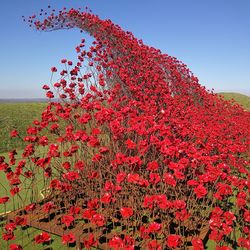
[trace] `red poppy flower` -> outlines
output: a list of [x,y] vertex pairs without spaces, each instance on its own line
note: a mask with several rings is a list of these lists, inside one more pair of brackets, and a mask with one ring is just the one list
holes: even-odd
[[100,147],[99,152],[103,154],[109,152],[109,149],[106,147]]
[[150,240],[152,241],[148,242],[147,247],[148,245],[148,250],[162,250],[162,248],[160,244],[156,242],[158,241],[156,240]]
[[89,234],[88,238],[84,238],[83,240],[84,246],[85,248],[90,249],[92,247],[96,247],[98,242],[97,241],[96,239],[95,241],[95,237],[93,233]]
[[80,208],[80,207],[73,206],[71,207],[70,208],[69,213],[70,215],[74,215],[79,214],[81,209]]
[[45,213],[49,213],[51,209],[55,208],[55,207],[54,203],[50,201],[50,202],[45,203],[43,206],[43,210]]
[[15,220],[16,225],[25,226],[27,225],[27,219],[23,217],[19,216],[17,216],[16,215]]
[[231,250],[233,249],[227,246],[216,246],[215,250]]
[[68,162],[64,162],[62,165],[64,169],[69,170],[71,167],[70,163]]
[[250,249],[250,239],[245,238],[241,237],[238,239],[238,244],[239,246],[247,249],[248,250]]
[[16,228],[16,223],[11,222],[11,223],[6,224],[5,226],[5,230],[8,231],[14,231]]
[[34,237],[35,242],[38,244],[48,242],[52,239],[51,238],[49,234],[45,232],[43,232],[38,235]]
[[196,193],[197,198],[202,198],[207,194],[207,190],[204,186],[200,184],[201,185],[199,185],[195,188],[194,189],[195,195]]
[[150,171],[158,170],[159,166],[157,161],[151,161],[153,162],[149,162],[147,165],[147,169]]
[[11,244],[9,249],[12,250],[22,250],[23,249],[21,245],[15,244]]
[[49,86],[45,84],[45,86],[44,84],[42,88],[45,90],[49,90],[51,88]]
[[177,182],[172,174],[168,173],[164,173],[163,178],[163,179],[165,183],[174,187],[176,186]]
[[101,202],[105,204],[109,204],[110,203],[112,199],[112,195],[109,193],[108,192],[104,193],[104,194],[101,198]]
[[83,161],[78,161],[74,166],[75,169],[82,170],[84,169],[84,165],[85,165]]
[[149,182],[154,185],[160,182],[161,180],[161,178],[159,174],[157,173],[150,173],[149,176]]
[[248,222],[250,222],[250,211],[245,211],[243,216],[245,221]]
[[124,249],[127,250],[134,250],[135,246],[135,242],[134,238],[128,235],[125,235],[123,241],[124,245]]
[[213,229],[209,235],[209,239],[212,240],[216,241],[217,242],[221,241],[222,237],[223,239],[224,233],[216,229]]
[[117,183],[122,183],[125,179],[127,175],[125,172],[121,172],[117,174],[116,179]]
[[3,197],[1,197],[0,200],[0,204],[4,204],[9,201],[9,197],[5,196]]
[[63,175],[63,176],[66,180],[73,181],[80,178],[80,177],[79,173],[72,171],[73,172],[68,172],[64,174]]
[[61,222],[63,223],[68,227],[73,223],[74,219],[75,218],[71,215],[64,215],[63,217],[62,215]]
[[13,197],[14,196],[18,193],[20,192],[20,188],[18,187],[12,187],[14,188],[10,189],[10,193]]
[[161,224],[156,222],[152,222],[149,226],[148,228],[148,232],[151,233],[155,233],[161,230],[162,226]]
[[66,245],[64,244],[74,243],[76,240],[74,234],[70,232],[69,234],[66,234],[62,236],[62,244],[63,244]]
[[180,221],[184,221],[188,219],[190,216],[190,214],[186,211],[188,210],[184,209],[180,211],[178,211],[175,213],[176,219],[179,219]]
[[105,182],[104,190],[107,191],[112,191],[110,192],[114,191],[115,187],[116,186],[112,183],[114,182],[108,181]]
[[51,72],[57,72],[57,68],[55,67],[51,67]]
[[123,249],[124,246],[123,241],[120,237],[116,236],[115,236],[111,239],[110,239],[108,244],[111,249],[120,250],[118,249]]
[[136,147],[136,143],[135,143],[130,139],[129,139],[125,141],[125,145],[126,144],[128,149],[135,149]]
[[24,176],[27,178],[31,178],[33,176],[33,172],[29,170],[24,172]]
[[18,131],[17,130],[13,130],[10,132],[10,136],[13,137],[13,138],[18,136]]
[[105,220],[103,215],[99,214],[94,214],[91,220],[92,223],[98,225],[96,226],[100,226],[100,227],[104,225]]
[[89,200],[87,203],[88,208],[92,209],[96,209],[99,208],[99,200],[96,198]]
[[128,218],[132,216],[133,214],[133,209],[129,207],[122,207],[120,210],[121,214],[123,218]]
[[13,240],[15,239],[15,235],[14,235],[13,231],[9,231],[7,232],[2,234],[2,239],[6,241]]
[[173,201],[173,207],[177,209],[185,209],[186,207],[186,202],[183,200],[177,200]]
[[36,204],[34,203],[27,205],[25,208],[26,211],[34,211],[36,207]]
[[176,248],[180,246],[181,244],[181,237],[178,235],[171,235],[167,236],[167,241],[166,243],[169,248]]
[[48,91],[46,94],[46,97],[51,98],[51,99],[54,98],[54,95],[52,91]]
[[97,171],[93,171],[90,173],[88,173],[88,178],[90,179],[94,179],[98,178],[99,174]]
[[203,241],[201,239],[197,238],[193,238],[192,241],[193,250],[204,250],[204,248]]
[[226,224],[231,225],[234,223],[232,222],[236,220],[236,218],[233,212],[229,211],[226,211],[223,215],[223,216],[225,220]]
[[83,218],[86,219],[90,220],[92,218],[95,213],[96,215],[96,211],[89,209],[85,209],[82,215]]

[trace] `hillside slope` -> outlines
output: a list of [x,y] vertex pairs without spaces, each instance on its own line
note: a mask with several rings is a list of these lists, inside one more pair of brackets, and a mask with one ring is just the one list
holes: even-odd
[[17,138],[13,138],[11,139],[9,135],[11,130],[17,129],[20,135],[21,136],[25,136],[27,127],[31,125],[34,119],[39,118],[42,112],[46,106],[46,103],[1,103],[0,106],[0,153],[5,152],[11,150],[15,148],[24,148],[25,143]]
[[238,93],[230,92],[221,92],[217,94],[224,96],[223,97],[227,100],[232,100],[232,99],[236,101],[236,102],[242,106],[247,110],[249,111],[250,109],[250,98],[249,96]]

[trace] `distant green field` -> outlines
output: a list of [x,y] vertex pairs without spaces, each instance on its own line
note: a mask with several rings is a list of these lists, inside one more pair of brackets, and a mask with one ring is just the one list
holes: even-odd
[[236,101],[236,103],[240,104],[242,106],[247,110],[250,111],[250,98],[249,96],[238,93],[228,92],[221,92],[217,94],[224,96],[223,97],[227,100],[232,100],[232,99]]
[[10,131],[14,129],[18,130],[20,135],[23,136],[25,135],[25,132],[28,126],[31,125],[33,120],[40,117],[41,113],[44,109],[46,107],[46,103],[0,103],[0,153],[9,151],[15,148],[24,148],[24,143],[17,138],[10,138],[9,135]]
[[[18,138],[10,138],[9,134],[12,129],[17,129],[20,135],[23,136],[26,134],[26,130],[28,126],[32,125],[33,120],[40,117],[42,112],[46,108],[46,103],[0,103],[0,156],[3,156],[8,159],[8,154],[7,152],[13,149],[17,149],[18,154],[15,158],[20,159],[22,153],[22,149],[25,145],[23,141]],[[9,196],[9,185],[4,172],[0,170],[0,197]],[[31,196],[30,183],[27,178],[20,193],[24,205],[31,202],[30,198]],[[22,204],[17,204],[17,199],[12,198],[7,204],[5,208],[2,204],[0,207],[0,213],[18,208]],[[42,183],[37,183],[37,187],[41,190],[43,186]]]

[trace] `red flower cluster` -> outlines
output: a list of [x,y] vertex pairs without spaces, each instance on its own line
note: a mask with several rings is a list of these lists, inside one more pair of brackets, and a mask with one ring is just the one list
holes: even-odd
[[[32,181],[37,172],[43,172],[45,194],[49,200],[41,207],[47,216],[53,211],[58,211],[63,228],[68,230],[62,239],[63,245],[77,241],[70,228],[83,228],[85,222],[90,226],[82,240],[87,250],[103,242],[113,249],[134,249],[136,245],[142,249],[186,248],[191,243],[195,250],[203,250],[205,245],[201,232],[206,229],[210,232],[209,238],[217,243],[217,249],[233,248],[236,244],[249,250],[250,224],[250,175],[249,164],[250,114],[239,106],[226,101],[201,86],[198,80],[186,66],[175,58],[165,54],[135,38],[132,33],[124,31],[109,20],[102,20],[91,12],[72,9],[64,9],[57,14],[45,15],[43,21],[33,16],[29,20],[30,25],[39,30],[51,30],[76,27],[87,32],[94,37],[94,42],[85,50],[85,39],[76,47],[77,57],[76,64],[66,59],[62,59],[63,69],[51,67],[52,76],[59,74],[56,81],[51,80],[51,86],[44,84],[43,89],[50,100],[40,119],[27,129],[27,136],[21,138],[15,130],[10,135],[22,139],[27,143],[22,155],[23,159],[17,160],[15,151],[10,151],[9,160],[0,157],[0,169],[5,173],[11,187],[9,192],[18,199],[16,194],[22,190],[22,175]],[[42,233],[34,238],[37,243],[51,241],[48,233]],[[13,226],[9,225],[2,237],[7,240],[13,238]],[[25,207],[28,214],[40,205],[33,203]],[[0,204],[8,203],[8,197],[1,197]],[[23,225],[18,219],[15,224]],[[110,232],[107,238],[102,237]],[[45,136],[45,131],[51,134]],[[39,154],[41,147],[44,151]],[[237,235],[237,239],[230,236]]]

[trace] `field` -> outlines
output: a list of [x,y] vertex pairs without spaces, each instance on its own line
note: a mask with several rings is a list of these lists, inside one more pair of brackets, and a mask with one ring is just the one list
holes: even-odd
[[239,104],[245,108],[246,110],[250,111],[250,98],[249,96],[238,93],[228,92],[221,92],[217,94],[224,96],[223,97],[227,100],[233,100],[231,99],[235,100],[235,102]]
[[[44,244],[44,245],[39,244],[35,244],[34,239],[34,237],[40,233],[41,233],[41,231],[37,229],[33,228],[28,228],[26,229],[19,229],[15,231],[16,239],[12,241],[11,240],[11,244],[20,244],[24,247],[22,248],[29,250],[29,249],[38,250],[50,250],[69,249],[75,249],[75,247],[65,247],[65,248],[62,246],[60,238],[56,236],[51,236],[51,243],[48,245]],[[0,249],[2,250],[9,249],[9,248],[8,244],[4,241],[0,239]],[[1,235],[2,231],[0,228],[0,233]],[[0,227],[2,228],[2,226],[0,223]],[[3,224],[6,222],[2,222]]]
[[[21,136],[25,136],[27,127],[31,125],[34,119],[39,118],[42,112],[46,106],[46,103],[33,103],[0,103],[0,155],[8,159],[8,151],[15,149],[17,149],[17,159],[21,157],[22,149],[25,144],[21,139],[17,138],[10,138],[9,134],[12,129],[17,129],[20,135]],[[2,170],[0,173],[0,197],[9,195],[9,186],[7,181],[5,177],[5,174]],[[11,200],[5,208],[1,205],[0,209],[0,213],[4,212],[4,210],[8,211],[15,208],[15,204]],[[29,203],[29,193],[24,188],[20,193],[25,203]],[[27,190],[30,183],[26,182]],[[39,183],[38,186],[42,186]]]
[[24,146],[24,142],[23,142],[17,138],[10,139],[9,135],[10,131],[14,129],[18,129],[20,136],[26,135],[24,134],[28,126],[31,125],[33,120],[39,117],[42,111],[46,106],[46,103],[0,103],[0,153],[6,152],[15,148],[21,148]]

